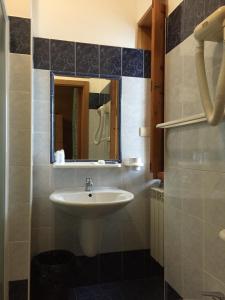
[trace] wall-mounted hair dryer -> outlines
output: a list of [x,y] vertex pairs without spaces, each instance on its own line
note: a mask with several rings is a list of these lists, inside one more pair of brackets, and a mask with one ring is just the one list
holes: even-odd
[[110,137],[102,137],[103,133],[104,124],[105,114],[110,114],[111,106],[110,101],[98,108],[97,112],[98,112],[100,118],[99,122],[99,126],[95,134],[94,143],[95,145],[99,145],[101,142],[106,141],[110,141]]
[[[197,41],[196,54],[195,53],[196,61],[197,77],[202,104],[209,124],[213,125],[217,125],[221,121],[224,116],[225,100],[225,6],[221,7],[208,17],[196,27],[194,31],[194,35]],[[212,101],[210,96],[207,78],[205,66],[204,55],[204,45],[205,41],[210,41],[219,42],[223,41],[223,57],[217,84],[216,88],[215,97],[214,101]]]

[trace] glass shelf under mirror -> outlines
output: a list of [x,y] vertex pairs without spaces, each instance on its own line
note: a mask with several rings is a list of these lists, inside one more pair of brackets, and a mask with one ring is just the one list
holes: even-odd
[[52,164],[53,168],[61,168],[59,169],[68,168],[119,168],[123,165],[119,163],[109,163],[101,164],[97,162],[66,162],[62,164],[54,163]]

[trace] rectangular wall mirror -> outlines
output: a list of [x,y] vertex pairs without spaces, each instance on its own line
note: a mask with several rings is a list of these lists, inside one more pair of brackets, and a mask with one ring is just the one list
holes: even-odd
[[121,78],[101,78],[73,77],[51,73],[51,162],[55,162],[54,153],[58,150],[64,149],[66,161],[88,160],[93,161],[97,160],[114,161],[121,162],[120,135],[120,104]]

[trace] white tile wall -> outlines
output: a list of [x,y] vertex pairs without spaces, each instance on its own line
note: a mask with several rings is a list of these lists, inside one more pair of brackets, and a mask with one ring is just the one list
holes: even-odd
[[10,81],[9,94],[9,193],[8,216],[8,252],[9,268],[8,272],[10,281],[16,280],[29,279],[30,245],[30,232],[31,224],[30,220],[31,204],[31,155],[31,55],[10,54],[9,83]]
[[[212,127],[205,123],[167,130],[165,138],[165,162],[166,166],[165,189],[165,220],[166,224],[165,231],[165,258],[166,279],[177,291],[183,297],[193,299],[200,299],[200,290],[212,290],[225,291],[225,243],[220,240],[218,236],[219,231],[225,227],[225,190],[224,186],[225,158],[225,121],[218,126]],[[193,36],[191,36],[167,54],[166,59],[166,87],[165,108],[166,120],[172,120],[179,117],[186,116],[202,112],[195,71],[194,54],[195,42]],[[206,58],[211,94],[214,95],[219,63],[221,58],[221,45],[208,43],[206,50]]]
[[34,92],[33,99],[34,108],[33,112],[34,122],[34,133],[33,138],[34,154],[33,158],[34,162],[33,171],[34,177],[32,223],[32,250],[33,254],[53,248],[62,248],[74,251],[77,255],[82,254],[77,236],[76,229],[78,225],[74,218],[66,215],[49,205],[48,196],[53,190],[63,188],[84,186],[85,177],[89,176],[93,178],[94,185],[112,186],[124,188],[129,190],[135,194],[135,199],[133,203],[111,216],[105,218],[104,223],[103,238],[100,248],[102,253],[126,250],[142,249],[149,248],[148,232],[149,228],[148,202],[148,176],[149,156],[148,152],[149,146],[149,138],[145,138],[139,137],[139,127],[148,125],[149,121],[147,116],[149,99],[149,80],[145,79],[124,77],[122,81],[123,92],[122,95],[122,154],[123,158],[134,156],[140,156],[146,164],[146,168],[140,172],[134,172],[125,168],[119,169],[104,169],[100,170],[92,169],[70,169],[66,170],[52,169],[49,162],[49,131],[50,117],[49,113],[50,101],[50,75],[49,71],[41,70],[33,70],[33,88]]

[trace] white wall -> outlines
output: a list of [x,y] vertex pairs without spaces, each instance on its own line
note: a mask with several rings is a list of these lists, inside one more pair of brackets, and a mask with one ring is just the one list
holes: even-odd
[[131,47],[135,47],[136,15],[136,0],[113,0],[97,0],[93,1],[87,0],[68,0],[64,1],[58,0],[33,0],[33,32],[34,36],[41,37],[75,41],[93,43],[116,46]]
[[25,18],[30,18],[31,16],[31,0],[22,0],[18,1],[12,0],[5,0],[6,7],[7,13],[10,16],[17,16]]
[[139,21],[145,13],[147,10],[151,5],[152,4],[152,0],[137,0],[137,21]]
[[172,14],[172,11],[184,0],[169,0],[168,3],[168,16],[171,12]]

